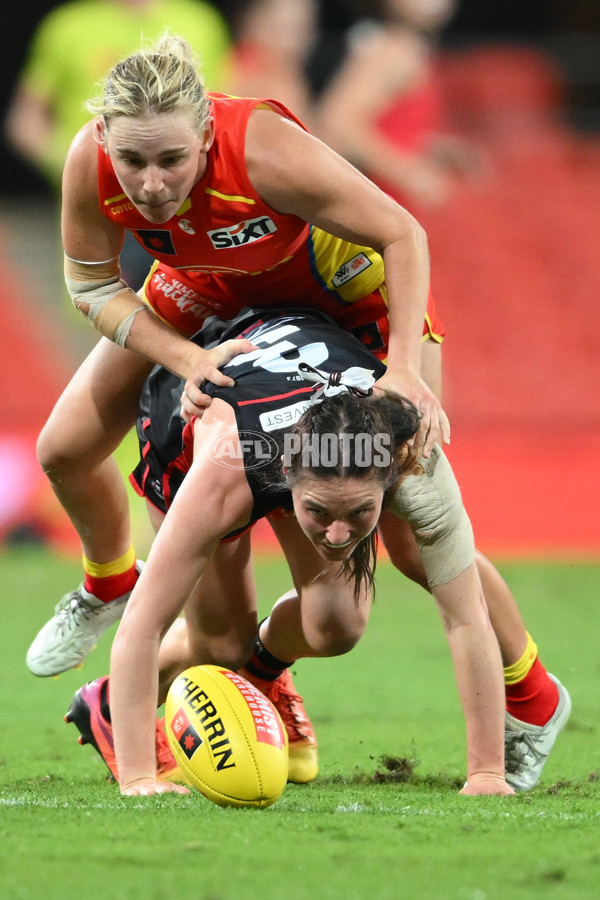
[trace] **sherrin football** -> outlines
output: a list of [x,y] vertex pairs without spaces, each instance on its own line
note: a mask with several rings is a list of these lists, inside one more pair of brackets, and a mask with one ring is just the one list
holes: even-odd
[[184,670],[172,684],[165,703],[165,725],[170,747],[180,768],[189,782],[211,800],[221,806],[266,808],[281,796],[286,784],[288,773],[288,742],[286,730],[276,709],[266,696],[236,672],[215,665],[201,665]]

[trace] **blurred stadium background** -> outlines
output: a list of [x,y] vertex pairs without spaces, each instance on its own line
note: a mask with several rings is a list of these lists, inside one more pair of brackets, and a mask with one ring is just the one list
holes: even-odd
[[[489,156],[496,177],[459,196],[448,209],[418,216],[429,232],[434,292],[448,332],[445,348],[445,404],[454,429],[450,452],[482,550],[497,555],[600,557],[600,363],[596,345],[600,323],[600,6],[587,0],[488,0],[464,0],[444,34],[441,57],[448,115],[457,129],[479,141]],[[71,529],[56,505],[35,460],[34,439],[62,388],[95,337],[70,307],[63,285],[55,201],[44,180],[0,142],[0,372],[0,541],[41,540],[64,552],[78,552]],[[14,0],[4,0],[5,43],[0,61],[0,114],[4,115],[35,26],[56,3],[34,0],[24,8]],[[323,0],[322,17],[330,45],[348,10],[348,3]],[[270,546],[267,529],[260,533],[260,546]],[[228,16],[232,4],[214,2]]]

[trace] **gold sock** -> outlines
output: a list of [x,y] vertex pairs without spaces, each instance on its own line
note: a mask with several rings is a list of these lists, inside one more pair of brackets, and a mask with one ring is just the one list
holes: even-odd
[[97,563],[90,560],[83,554],[83,566],[85,573],[93,578],[103,578],[121,574],[126,572],[134,566],[136,562],[136,555],[132,543],[129,548],[123,555],[116,559],[107,563]]
[[512,685],[522,681],[526,676],[532,667],[537,657],[538,652],[538,648],[527,631],[527,644],[524,652],[518,661],[504,668],[504,680],[506,685]]

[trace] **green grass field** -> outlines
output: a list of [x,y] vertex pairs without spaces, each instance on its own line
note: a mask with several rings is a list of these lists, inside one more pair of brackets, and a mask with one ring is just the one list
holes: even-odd
[[[0,662],[2,693],[0,741],[0,897],[57,900],[181,900],[296,900],[329,898],[353,900],[597,900],[600,896],[600,749],[599,564],[502,564],[500,568],[514,590],[545,665],[570,688],[574,710],[534,792],[513,798],[464,798],[456,793],[464,778],[464,731],[446,643],[432,601],[384,564],[379,571],[377,599],[367,634],[356,650],[341,659],[300,662],[294,668],[296,685],[303,695],[320,741],[320,777],[308,786],[289,786],[275,806],[263,811],[219,809],[199,794],[125,800],[106,780],[104,765],[91,748],[78,746],[76,729],[62,721],[72,695],[82,682],[107,673],[110,633],[81,669],[51,680],[33,678],[23,664],[27,646],[62,594],[79,581],[78,563],[57,560],[40,549],[6,549],[0,556],[3,609]],[[290,585],[282,564],[262,561],[257,568],[265,608]],[[390,770],[385,758],[415,760],[399,774]]]

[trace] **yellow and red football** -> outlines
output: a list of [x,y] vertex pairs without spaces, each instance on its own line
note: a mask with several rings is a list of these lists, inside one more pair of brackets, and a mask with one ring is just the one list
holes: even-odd
[[227,806],[265,808],[274,803],[281,795],[286,785],[288,773],[288,742],[286,730],[276,709],[264,694],[236,672],[215,665],[202,665],[187,669],[177,677],[171,686],[165,704],[165,725],[170,746],[177,762],[189,783],[218,805]]

